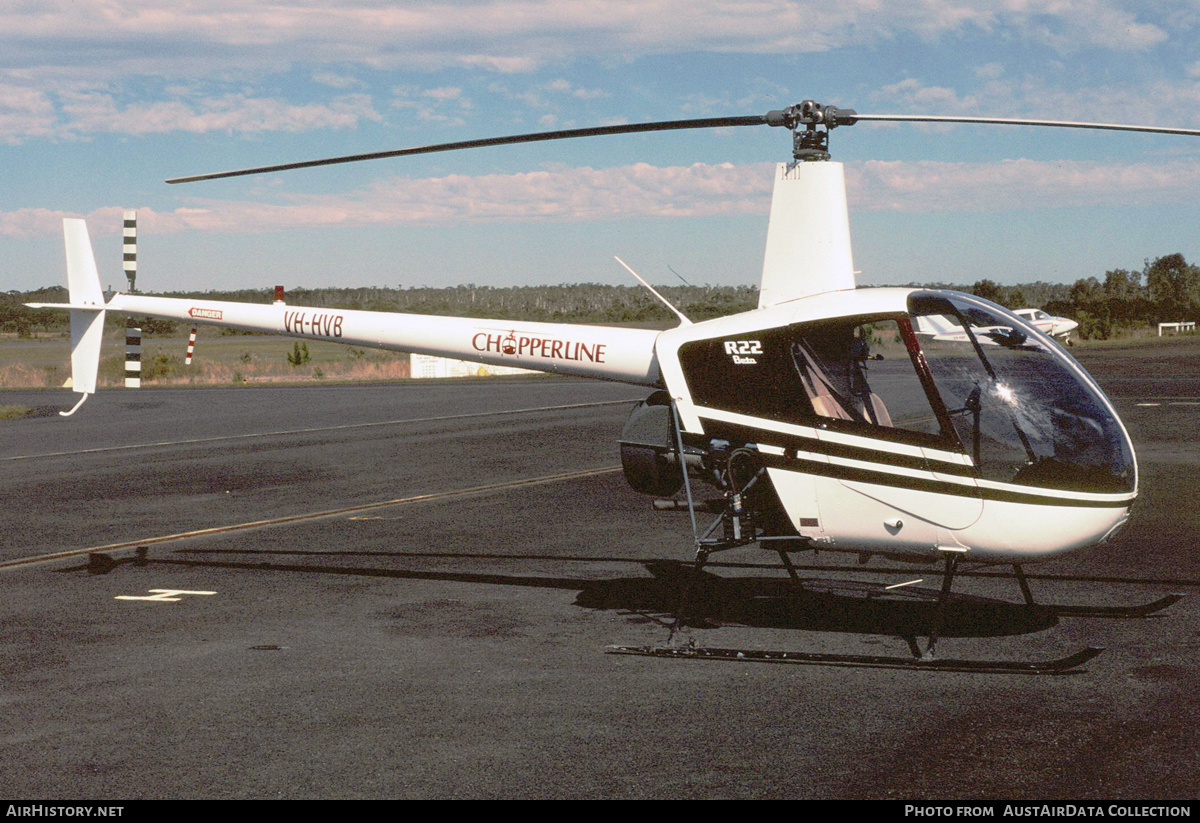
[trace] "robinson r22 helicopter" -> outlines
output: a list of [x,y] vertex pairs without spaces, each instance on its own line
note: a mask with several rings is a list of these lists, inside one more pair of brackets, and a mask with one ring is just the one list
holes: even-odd
[[[829,159],[830,130],[865,120],[996,123],[1200,135],[1200,131],[1057,121],[863,114],[807,101],[763,115],[672,121],[517,135],[169,179],[178,183],[431,152],[636,132],[763,125],[787,127],[793,134],[793,160],[776,168],[758,307],[752,311],[693,324],[679,312],[680,325],[665,331],[334,310],[119,294],[104,298],[83,220],[65,220],[70,303],[51,306],[71,312],[73,389],[82,395],[71,415],[95,389],[103,317],[108,310],[624,382],[654,390],[633,411],[620,440],[621,462],[629,484],[664,508],[686,508],[691,515],[698,571],[715,552],[756,543],[777,553],[793,581],[802,584],[789,555],[811,549],[945,564],[925,652],[910,639],[913,658],[867,658],[779,653],[776,659],[866,665],[952,667],[972,662],[938,660],[933,654],[959,562],[1013,565],[1027,604],[1034,604],[1021,564],[1105,542],[1125,524],[1138,491],[1137,465],[1131,440],[1108,397],[1076,361],[1031,322],[981,298],[952,291],[915,288],[856,288],[842,165]],[[1042,663],[974,661],[981,668],[1033,672],[1075,667],[1099,651]],[[620,649],[621,652],[718,655],[720,650]],[[695,484],[713,486],[721,496],[700,502]],[[707,508],[718,514],[708,529],[699,528],[696,517]],[[1162,608],[1171,597],[1142,608]]]

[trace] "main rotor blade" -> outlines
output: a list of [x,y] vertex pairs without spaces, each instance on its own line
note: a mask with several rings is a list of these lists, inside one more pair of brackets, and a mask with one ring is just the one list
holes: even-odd
[[483,147],[554,140],[656,131],[764,125],[768,124],[767,115],[751,115],[642,123],[552,131],[420,146],[394,150],[351,155],[173,178],[165,181],[169,184],[174,184],[226,178],[386,158]]
[[864,114],[856,113],[853,118],[857,121],[884,121],[1005,125],[1034,126],[1105,130],[1200,136],[1200,129],[1192,129],[1101,123],[1031,119],[956,116],[893,115],[889,114]]
[[644,132],[762,125],[796,127],[806,124],[810,131],[819,124],[831,129],[839,125],[851,125],[860,121],[880,121],[1035,126],[1200,136],[1200,129],[1190,129],[1118,124],[1017,118],[880,114],[860,114],[806,101],[789,108],[760,115],[736,116],[653,122],[541,132],[429,145],[393,150],[335,157],[173,178],[166,180],[170,184],[203,181],[370,160],[456,150],[523,143]]

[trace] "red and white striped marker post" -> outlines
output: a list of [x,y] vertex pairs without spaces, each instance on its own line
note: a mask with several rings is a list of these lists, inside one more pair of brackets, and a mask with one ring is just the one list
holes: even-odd
[[193,327],[190,332],[185,361],[185,365],[191,365],[193,357],[197,332],[197,328]]

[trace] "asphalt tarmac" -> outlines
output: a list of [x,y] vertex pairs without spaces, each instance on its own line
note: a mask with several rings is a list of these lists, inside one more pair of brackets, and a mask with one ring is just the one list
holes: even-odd
[[[614,441],[640,389],[589,381],[534,379],[290,388],[149,389],[99,393],[69,420],[55,414],[75,400],[68,391],[4,392],[0,402],[35,406],[35,416],[0,423],[1,602],[0,610],[0,795],[25,799],[252,798],[714,798],[1067,799],[1195,799],[1200,771],[1199,557],[1200,345],[1183,343],[1155,349],[1092,350],[1079,356],[1112,396],[1138,448],[1142,493],[1129,527],[1110,544],[1027,568],[1039,603],[1140,604],[1177,590],[1193,595],[1148,618],[1115,620],[966,606],[953,612],[937,651],[947,657],[1047,659],[1093,645],[1107,649],[1074,675],[1038,676],[660,659],[606,654],[611,645],[664,645],[691,539],[686,514],[656,513],[621,478]],[[697,619],[684,635],[703,646],[899,656],[909,651],[893,630],[913,615],[833,592],[821,614],[778,608],[778,584],[785,576],[773,554],[750,548],[718,556],[713,580],[692,597]],[[922,576],[936,590],[936,571],[799,555],[805,579],[891,583]],[[1020,590],[1006,569],[956,581],[956,591],[1020,603]]]

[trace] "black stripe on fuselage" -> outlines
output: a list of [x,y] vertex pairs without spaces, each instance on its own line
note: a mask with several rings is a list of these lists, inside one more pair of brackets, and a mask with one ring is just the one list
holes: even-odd
[[[1124,495],[1093,499],[1081,499],[1056,490],[1028,490],[1014,486],[998,488],[935,479],[934,473],[974,478],[974,468],[955,464],[938,462],[935,467],[922,458],[885,451],[848,446],[812,438],[793,436],[774,431],[705,418],[707,437],[720,437],[731,441],[775,446],[784,450],[783,456],[761,452],[763,463],[768,467],[843,480],[958,497],[972,497],[1002,502],[1076,508],[1128,508],[1133,500]],[[903,470],[921,472],[924,476],[827,462],[805,458],[804,452],[835,458],[848,459]]]
[[878,448],[862,446],[798,435],[708,418],[701,415],[709,435],[737,442],[758,443],[777,446],[789,451],[802,451],[919,471],[935,471],[941,474],[974,478],[974,466],[888,450],[886,440],[880,440]]

